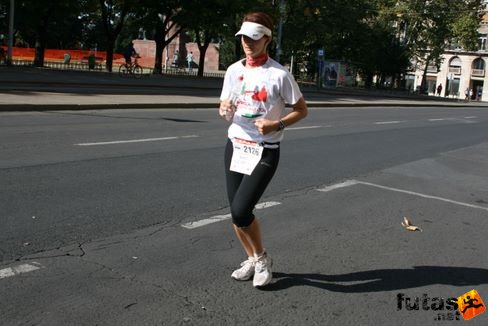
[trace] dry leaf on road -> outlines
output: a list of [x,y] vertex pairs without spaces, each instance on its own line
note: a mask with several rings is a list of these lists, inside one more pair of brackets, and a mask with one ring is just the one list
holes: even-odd
[[413,224],[407,217],[403,217],[403,220],[401,224],[404,228],[410,231],[418,231],[422,232],[422,229],[419,227]]

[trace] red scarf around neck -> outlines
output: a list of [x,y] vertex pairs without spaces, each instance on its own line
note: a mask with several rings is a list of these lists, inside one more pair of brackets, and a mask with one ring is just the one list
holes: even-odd
[[264,53],[256,57],[247,56],[246,59],[246,64],[252,67],[258,67],[264,65],[268,59],[268,54],[266,53]]

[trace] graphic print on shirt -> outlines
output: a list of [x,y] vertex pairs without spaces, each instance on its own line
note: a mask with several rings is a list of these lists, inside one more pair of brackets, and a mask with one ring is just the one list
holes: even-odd
[[260,86],[256,84],[253,88],[249,88],[245,81],[243,84],[241,90],[241,95],[237,107],[236,114],[241,117],[249,119],[253,119],[261,116],[266,113],[266,103],[268,100],[268,91],[265,85]]

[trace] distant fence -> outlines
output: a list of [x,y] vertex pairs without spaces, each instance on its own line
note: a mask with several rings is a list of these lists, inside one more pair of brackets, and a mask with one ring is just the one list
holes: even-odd
[[[106,71],[105,63],[106,51],[84,50],[75,50],[69,49],[65,50],[51,49],[46,49],[44,53],[44,68],[56,69],[57,70]],[[33,66],[33,59],[35,56],[35,48],[28,48],[12,47],[13,66]],[[163,74],[176,76],[180,75],[189,76],[197,76],[197,69],[193,68],[190,72],[185,68],[171,68],[163,69]],[[119,66],[125,62],[122,54],[118,53],[113,53],[113,72],[118,72]],[[210,77],[223,78],[225,72],[204,72],[204,77]],[[152,73],[153,69],[148,67],[143,67],[143,73],[148,75]],[[0,66],[5,65],[5,58],[0,58]],[[0,46],[6,55],[8,49],[6,46]]]
[[[46,60],[43,67],[55,70],[87,71],[96,71],[107,72],[104,61],[100,60],[96,60],[94,66],[90,67],[88,60],[76,61],[65,63],[64,61],[54,60],[55,61]],[[168,68],[167,70],[163,69],[163,75],[180,76],[197,76],[197,69],[193,69],[189,72],[187,68]],[[33,60],[22,60],[14,59],[12,63],[13,66],[33,67]],[[204,77],[217,78],[223,78],[226,72],[222,71],[216,71],[214,72],[204,72]],[[151,68],[143,67],[143,72],[146,76],[152,74],[153,69]],[[114,62],[112,71],[117,74],[120,64],[118,62]],[[0,61],[0,67],[6,65],[6,63]]]
[[[63,50],[55,49],[45,49],[44,53],[44,57],[46,61],[58,61],[62,62],[66,60],[73,62],[82,61],[86,61],[89,56],[94,56],[100,59],[106,57],[106,51],[88,50],[79,50],[67,49]],[[30,48],[12,47],[12,56],[14,60],[32,60],[35,56],[35,48]],[[118,53],[114,53],[113,56],[114,60],[123,59],[123,55]],[[4,51],[6,54],[8,50],[7,46],[0,46]]]

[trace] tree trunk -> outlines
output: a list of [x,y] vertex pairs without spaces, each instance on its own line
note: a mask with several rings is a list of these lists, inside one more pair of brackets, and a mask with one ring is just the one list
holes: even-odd
[[34,66],[37,67],[42,67],[44,66],[44,62],[45,46],[42,41],[38,38],[35,43],[35,51]]
[[210,34],[206,32],[202,33],[204,34],[203,36],[204,40],[203,41],[203,45],[202,42],[201,37],[199,32],[197,32],[196,34],[197,43],[200,54],[197,76],[203,77],[204,69],[205,58],[206,52],[211,41],[211,39],[208,35]]
[[123,7],[120,13],[119,20],[118,24],[114,27],[111,18],[113,13],[113,6],[111,0],[108,7],[105,0],[99,0],[100,7],[102,12],[102,19],[104,28],[107,38],[107,48],[106,63],[106,67],[109,72],[112,72],[113,62],[113,52],[116,38],[117,38],[121,31],[127,14],[130,8],[130,4],[128,2],[124,2]]
[[422,77],[420,88],[420,92],[421,94],[425,94],[428,93],[427,86],[426,87],[427,81],[427,73],[428,67],[430,63],[430,58],[429,56],[425,62],[425,64]]
[[373,84],[373,75],[372,73],[368,73],[366,76],[365,81],[365,87],[367,88],[371,88]]
[[155,37],[154,35],[156,45],[155,56],[155,62],[153,70],[153,74],[161,74],[162,72],[163,58],[163,52],[165,45],[165,37],[164,26],[162,23],[158,23],[156,28]]
[[171,30],[173,25],[166,28],[164,22],[163,24],[157,26],[157,29],[154,37],[156,43],[155,64],[153,70],[153,74],[161,74],[163,70],[162,71],[163,59],[163,52],[166,46],[170,44],[181,32],[181,28],[177,29],[174,34],[168,37],[165,30]]
[[45,51],[47,35],[47,25],[46,18],[45,18],[38,28],[39,28],[36,34],[35,49],[34,66],[37,67],[44,67]]
[[198,45],[199,50],[200,54],[198,68],[197,76],[203,77],[204,72],[204,68],[206,52],[210,43],[211,42],[207,42],[202,46]]
[[112,72],[113,68],[113,56],[115,41],[114,39],[110,39],[107,41],[106,58],[106,67],[107,71]]

